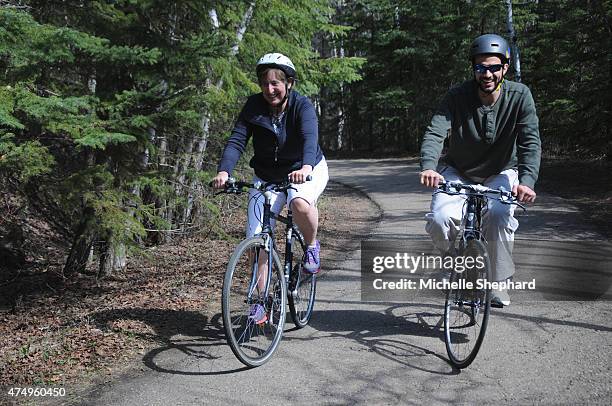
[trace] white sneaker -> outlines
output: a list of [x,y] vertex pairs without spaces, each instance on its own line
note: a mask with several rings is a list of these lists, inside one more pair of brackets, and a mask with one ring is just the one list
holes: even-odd
[[494,307],[501,307],[510,305],[510,297],[508,292],[506,288],[502,289],[491,289],[491,305]]

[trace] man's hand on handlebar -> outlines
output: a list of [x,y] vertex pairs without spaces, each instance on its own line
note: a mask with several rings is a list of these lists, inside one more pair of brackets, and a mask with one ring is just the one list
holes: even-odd
[[439,182],[444,181],[444,177],[435,171],[433,170],[425,170],[420,173],[420,180],[421,184],[431,188],[437,187]]
[[525,185],[517,185],[512,188],[512,193],[520,203],[533,203],[536,197],[536,193],[529,187]]

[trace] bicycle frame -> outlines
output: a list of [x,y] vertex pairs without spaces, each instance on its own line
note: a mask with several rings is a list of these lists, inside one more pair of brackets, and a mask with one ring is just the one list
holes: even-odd
[[463,240],[466,241],[472,239],[477,239],[484,240],[481,230],[482,218],[482,211],[486,203],[482,197],[470,195],[467,199],[466,204],[465,225],[463,233]]

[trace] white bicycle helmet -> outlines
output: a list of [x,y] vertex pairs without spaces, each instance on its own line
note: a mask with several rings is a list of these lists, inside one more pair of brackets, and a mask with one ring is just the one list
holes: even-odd
[[261,57],[257,63],[256,70],[257,74],[266,69],[271,68],[276,68],[282,70],[288,78],[294,78],[296,74],[295,66],[289,58],[284,55],[280,53],[269,53]]

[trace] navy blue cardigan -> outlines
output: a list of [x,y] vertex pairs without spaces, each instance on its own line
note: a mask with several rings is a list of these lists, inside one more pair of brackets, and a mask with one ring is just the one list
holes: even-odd
[[264,181],[279,181],[287,179],[289,173],[307,164],[313,167],[320,162],[323,156],[321,149],[318,143],[318,124],[315,110],[309,99],[292,90],[288,99],[288,104],[282,121],[281,132],[277,137],[271,123],[268,104],[261,93],[249,97],[240,114],[225,147],[221,160],[218,166],[218,171],[225,171],[231,174],[240,156],[244,151],[250,137],[253,138],[254,155],[250,161],[250,165],[254,170],[256,175]]

